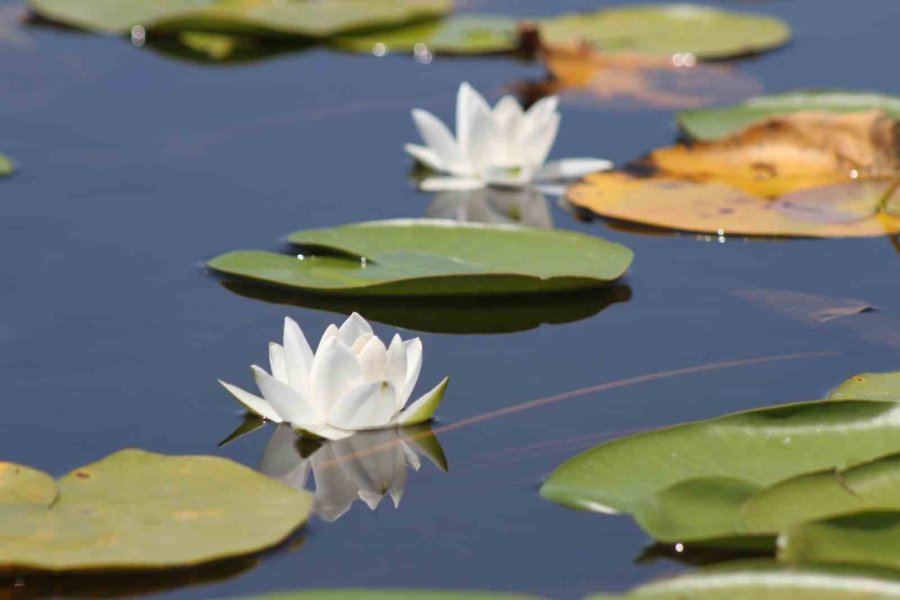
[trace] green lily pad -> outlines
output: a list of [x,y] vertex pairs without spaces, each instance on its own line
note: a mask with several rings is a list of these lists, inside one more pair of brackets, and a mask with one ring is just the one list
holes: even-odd
[[378,54],[413,51],[420,43],[433,52],[457,55],[503,53],[515,50],[518,45],[517,20],[509,17],[477,14],[467,15],[462,14],[450,16],[442,20],[423,22],[400,28],[394,28],[368,33],[351,34],[338,36],[333,43],[340,48],[357,52],[370,52]]
[[593,595],[584,600],[895,600],[900,599],[900,576],[895,572],[880,569],[833,566],[803,566],[793,567],[777,564],[771,561],[747,561],[714,567],[709,567],[685,574],[642,585],[622,595]]
[[14,170],[14,166],[10,159],[0,154],[0,177],[8,176],[12,174]]
[[894,401],[900,402],[900,372],[891,372],[887,373],[862,373],[852,377],[833,390],[829,397],[836,400],[851,399]]
[[175,35],[153,36],[146,45],[151,49],[163,55],[177,60],[208,65],[231,65],[260,61],[291,53],[301,52],[313,47],[313,42],[304,38],[292,39],[274,39],[196,31],[180,31]]
[[893,403],[849,400],[839,401],[830,400],[765,408],[631,436],[601,445],[571,459],[559,467],[543,485],[541,492],[546,498],[572,507],[603,512],[625,512],[642,515],[644,523],[652,523],[646,513],[668,493],[679,512],[679,521],[668,520],[661,534],[673,541],[706,540],[711,537],[727,538],[747,533],[739,526],[737,515],[729,519],[726,510],[740,505],[740,495],[728,502],[719,502],[714,513],[706,514],[711,502],[689,503],[691,490],[671,487],[680,484],[689,489],[691,480],[708,480],[703,484],[709,486],[709,478],[739,478],[748,492],[752,486],[768,486],[794,476],[826,469],[840,469],[900,451],[900,405]]
[[774,116],[803,111],[852,112],[879,109],[900,120],[900,97],[869,92],[829,90],[827,91],[794,91],[778,94],[757,96],[735,105],[717,108],[703,108],[686,110],[678,113],[677,118],[678,124],[685,134],[697,140],[710,141],[722,138],[736,132],[757,121]]
[[801,475],[780,482],[750,496],[740,508],[741,525],[746,531],[777,533],[803,522],[823,519],[866,510],[900,510],[900,455],[894,454],[845,469],[829,469]]
[[[103,569],[146,569],[194,565],[261,551],[282,541],[307,520],[312,504],[310,495],[291,488],[224,458],[197,456],[168,456],[136,450],[123,450],[93,464],[78,469],[56,482],[57,499],[48,505],[47,479],[31,473],[4,482],[3,498],[0,502],[0,562],[7,568],[53,571],[81,571]],[[11,486],[20,488],[19,501],[9,501]]]
[[681,481],[652,495],[647,502],[635,509],[634,516],[639,525],[655,539],[664,542],[715,539],[720,545],[726,541],[721,539],[735,533],[739,530],[736,518],[743,503],[760,489],[758,485],[733,477],[706,477]]
[[28,504],[48,506],[54,501],[57,495],[56,481],[49,475],[41,471],[25,466],[12,463],[0,462],[0,504]]
[[413,219],[369,222],[333,228],[299,231],[288,239],[303,248],[301,258],[262,251],[237,251],[218,256],[208,263],[213,270],[235,277],[292,288],[305,292],[338,296],[455,296],[563,292],[598,288],[622,276],[632,261],[633,253],[625,246],[591,236],[559,230],[548,231],[504,225],[493,225],[434,220]]
[[665,56],[690,53],[701,59],[717,59],[754,54],[787,44],[791,34],[789,26],[781,19],[763,15],[730,11],[690,4],[672,4],[602,9],[592,13],[569,14],[539,22],[539,32],[544,45],[566,44],[573,42],[587,42],[603,53],[634,53]]
[[351,589],[323,589],[276,593],[251,597],[257,600],[540,600],[539,597],[526,595],[497,592],[472,592],[386,589],[382,590],[360,589]]
[[327,37],[341,33],[376,27],[393,26],[441,16],[452,10],[452,0],[334,0],[327,1],[289,0],[282,2],[261,2],[254,0],[91,0],[29,0],[29,8],[42,17],[71,26],[94,31],[121,34],[128,34],[134,26],[143,26],[146,30],[168,33],[187,30],[262,36],[284,36]]
[[[795,526],[779,537],[778,548],[778,559],[788,563],[852,564],[900,570],[900,511],[881,511],[876,512],[863,512],[835,517],[827,520],[807,522]],[[895,597],[900,597],[899,590]]]

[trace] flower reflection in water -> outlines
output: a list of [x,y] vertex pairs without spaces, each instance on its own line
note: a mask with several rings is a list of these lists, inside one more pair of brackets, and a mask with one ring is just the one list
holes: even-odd
[[440,444],[428,426],[411,427],[361,432],[347,438],[335,441],[317,440],[297,435],[289,426],[282,424],[277,427],[265,450],[259,468],[260,472],[301,490],[311,483],[310,474],[315,481],[315,511],[325,521],[335,521],[347,512],[357,499],[362,500],[371,510],[375,509],[386,495],[390,495],[393,505],[398,507],[405,490],[408,467],[418,472],[423,456],[443,471],[447,471],[447,462]]
[[468,222],[497,223],[514,224],[543,229],[553,229],[553,223],[549,205],[541,191],[534,186],[519,189],[511,188],[486,188],[464,191],[446,191],[436,193],[426,212],[426,217],[449,219]]

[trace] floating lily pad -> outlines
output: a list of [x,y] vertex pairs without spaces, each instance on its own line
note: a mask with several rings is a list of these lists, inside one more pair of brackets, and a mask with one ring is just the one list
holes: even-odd
[[595,173],[569,189],[566,199],[601,216],[637,224],[718,235],[790,236],[803,237],[864,237],[890,235],[900,233],[900,157],[897,122],[880,110],[843,115],[824,112],[805,112],[768,118],[719,141],[678,145],[657,149],[637,164],[645,171],[650,167],[654,172],[641,178],[625,172]]
[[477,14],[468,15],[460,14],[440,20],[424,22],[401,28],[393,28],[375,32],[343,35],[334,40],[334,45],[344,49],[359,52],[371,52],[379,54],[412,51],[420,44],[425,46],[429,51],[455,55],[503,53],[515,50],[518,46],[517,27],[517,20],[509,17]]
[[770,561],[748,561],[707,568],[640,586],[620,596],[606,595],[590,596],[584,600],[897,600],[900,596],[900,575],[893,571],[835,566],[783,566]]
[[829,397],[836,400],[851,399],[879,400],[900,402],[900,372],[890,372],[888,373],[864,373],[853,376],[842,384],[831,393]]
[[567,195],[567,201],[603,217],[666,229],[722,235],[812,237],[872,237],[900,234],[900,193],[891,181],[862,180],[810,189],[785,194],[773,200],[752,195],[726,184],[715,182],[698,182],[664,176],[643,178],[617,172],[591,174],[582,182],[571,187]]
[[28,504],[48,506],[54,501],[57,495],[56,481],[48,474],[29,467],[12,463],[0,462],[0,504]]
[[685,133],[694,139],[708,141],[722,138],[735,133],[753,123],[769,117],[808,111],[844,113],[879,109],[896,119],[900,119],[900,97],[867,92],[830,90],[832,91],[794,91],[781,94],[757,96],[735,105],[718,108],[706,108],[681,111],[677,116],[678,124]]
[[582,290],[602,286],[622,276],[630,264],[633,254],[625,246],[594,237],[566,231],[547,231],[511,226],[478,224],[436,220],[395,220],[364,223],[333,228],[299,231],[288,239],[303,248],[301,258],[262,251],[238,251],[219,256],[209,262],[210,268],[230,276],[292,288],[305,292],[343,296],[462,296],[556,292]]
[[14,172],[14,166],[10,159],[0,154],[0,177],[8,176]]
[[790,38],[790,27],[777,17],[730,11],[690,4],[672,4],[609,8],[590,13],[571,14],[541,21],[538,25],[542,43],[547,46],[586,42],[602,52],[611,53],[621,52],[654,55],[693,54],[696,58],[717,59],[754,54],[784,45]]
[[[900,568],[900,511],[874,511],[838,516],[825,520],[800,523],[779,537],[778,559],[790,563],[846,564],[878,567],[896,570]],[[900,597],[899,590],[896,597]]]
[[620,53],[610,54],[584,46],[543,49],[539,57],[548,70],[545,79],[524,81],[515,84],[515,89],[528,105],[550,95],[558,95],[563,103],[594,107],[631,109],[644,108],[678,109],[735,101],[759,92],[762,84],[732,64],[700,63],[688,68],[677,66],[669,56],[649,56]]
[[896,179],[900,174],[900,157],[897,122],[882,111],[877,110],[848,114],[838,114],[826,112],[801,112],[769,118],[720,140],[690,144],[681,144],[654,150],[646,161],[666,175],[685,179],[723,183],[760,197],[773,197],[800,190],[847,182],[856,179]]
[[322,1],[289,0],[285,2],[259,2],[252,0],[120,0],[113,2],[106,0],[28,0],[31,9],[44,18],[87,30],[120,34],[128,34],[134,26],[141,26],[148,30],[168,33],[187,30],[262,36],[287,36],[328,37],[341,33],[375,27],[392,26],[444,15],[452,9],[452,0],[334,0]]
[[[311,507],[311,497],[224,458],[195,456],[168,456],[136,450],[125,450],[74,471],[57,482],[58,497],[51,503],[46,478],[32,472],[4,480],[0,511],[0,561],[5,568],[56,571],[163,568],[194,565],[256,552],[280,543],[306,520]],[[5,466],[3,472],[15,471],[16,466]]]
[[498,592],[474,592],[386,589],[382,590],[360,589],[351,589],[324,589],[276,593],[253,597],[257,600],[540,600],[538,597]]
[[302,38],[296,40],[263,38],[198,31],[181,31],[174,35],[154,36],[148,41],[147,46],[163,55],[183,61],[211,65],[226,65],[246,63],[264,60],[290,53],[297,53],[313,47],[313,42]]
[[[739,525],[737,517],[729,519],[726,512],[740,505],[741,495],[753,492],[753,486],[765,487],[798,475],[828,469],[841,469],[900,451],[900,404],[882,402],[845,400],[793,404],[751,411],[632,436],[599,446],[571,459],[558,468],[544,484],[540,492],[547,498],[571,507],[602,512],[625,512],[642,515],[644,524],[662,523],[665,527],[649,532],[665,541],[734,537],[748,533]],[[708,490],[712,486],[721,491],[725,482],[736,478],[741,481],[728,483],[733,499],[720,502],[709,516],[710,502],[693,503],[689,500],[700,495],[695,487],[698,483]],[[678,519],[655,520],[648,517],[654,506],[667,501],[670,508],[674,506]]]
[[773,533],[784,531],[802,522],[819,520],[861,511],[884,510],[900,510],[900,455],[895,454],[844,469],[827,469],[790,478],[755,493],[745,500],[739,510],[741,527],[747,531]]

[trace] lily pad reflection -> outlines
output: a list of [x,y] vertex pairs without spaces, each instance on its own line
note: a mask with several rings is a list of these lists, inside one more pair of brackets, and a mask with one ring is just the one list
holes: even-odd
[[549,205],[541,192],[536,187],[518,189],[490,188],[460,191],[446,191],[436,193],[426,212],[426,218],[450,219],[467,222],[495,223],[520,225],[544,229],[553,229],[553,222]]
[[444,300],[419,298],[359,299],[332,298],[305,294],[280,288],[235,281],[221,282],[225,288],[241,296],[263,301],[347,314],[357,311],[370,320],[414,331],[455,334],[492,334],[509,333],[537,328],[542,324],[559,324],[573,322],[592,317],[613,304],[627,302],[631,299],[632,289],[626,285],[614,285],[580,293],[546,296],[524,296],[513,300],[500,298]]
[[448,467],[442,447],[428,426],[361,432],[345,439],[333,441],[314,440],[297,435],[290,427],[282,424],[277,427],[265,450],[259,466],[260,471],[297,489],[311,488],[314,479],[315,495],[314,511],[325,521],[335,521],[346,513],[357,500],[361,500],[372,510],[376,509],[384,497],[389,495],[394,506],[398,507],[406,487],[407,469],[419,471],[424,457],[445,472]]

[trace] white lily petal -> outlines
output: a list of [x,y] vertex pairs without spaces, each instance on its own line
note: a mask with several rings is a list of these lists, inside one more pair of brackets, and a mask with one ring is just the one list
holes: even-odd
[[485,187],[485,182],[479,179],[475,178],[441,177],[429,177],[420,182],[419,189],[426,192],[461,191],[477,190]]
[[373,339],[377,339],[374,334],[364,334],[359,337],[352,343],[351,349],[357,356],[361,353],[364,347]]
[[285,355],[284,348],[279,344],[275,342],[269,342],[269,358],[271,373],[277,379],[286,383],[289,382],[288,378]]
[[218,380],[223,387],[251,413],[268,420],[278,423],[282,422],[282,419],[278,413],[266,400],[222,380]]
[[491,109],[485,98],[479,93],[466,81],[460,85],[457,96],[456,117],[456,129],[458,146],[462,152],[463,156],[467,156],[471,161],[471,155],[468,150],[472,137],[477,132],[476,114],[491,114]]
[[477,176],[484,178],[484,172],[497,162],[505,160],[505,143],[502,139],[502,133],[497,122],[493,117],[489,108],[476,106],[472,111],[471,120],[471,134],[462,146]]
[[422,364],[423,350],[422,343],[420,338],[415,338],[404,342],[404,346],[406,362],[405,377],[400,394],[403,398],[403,404],[407,402],[416,384],[420,374]]
[[287,384],[277,379],[259,367],[254,364],[251,368],[254,374],[257,384],[265,399],[283,420],[289,423],[296,428],[309,424],[323,423],[323,415],[297,390]]
[[556,112],[559,104],[559,98],[556,96],[548,96],[533,104],[525,114],[527,122],[536,124],[542,121],[547,117]]
[[362,371],[356,355],[345,345],[336,338],[324,342],[324,347],[317,352],[313,364],[310,377],[312,400],[319,409],[323,415],[329,416],[335,403],[350,390],[358,386],[362,381]]
[[565,195],[569,186],[562,184],[542,184],[537,186],[537,190],[542,194],[557,197],[561,197]]
[[376,429],[388,425],[396,414],[395,403],[396,391],[391,383],[384,380],[360,385],[346,393],[335,403],[329,418],[329,424],[343,429],[354,430]]
[[373,335],[364,345],[357,354],[362,371],[362,377],[365,382],[370,382],[383,380],[388,363],[388,350],[380,339]]
[[527,155],[528,163],[536,167],[543,164],[546,160],[551,150],[557,136],[560,120],[559,114],[554,114],[548,120],[547,124],[543,126],[531,135],[526,141]]
[[442,399],[450,379],[446,376],[438,385],[411,404],[400,413],[398,420],[399,426],[408,426],[423,423],[431,419]]
[[413,109],[412,116],[415,124],[420,135],[427,146],[436,156],[443,165],[443,170],[450,172],[465,171],[467,167],[464,157],[464,151],[444,124],[439,119],[429,112],[419,109]]
[[589,158],[568,158],[549,162],[543,165],[535,174],[535,179],[543,181],[552,181],[576,179],[593,172],[610,170],[614,165],[611,161],[603,159]]
[[408,393],[404,395],[407,373],[408,364],[406,347],[400,336],[395,334],[387,351],[384,373],[384,379],[388,381],[393,385],[396,392],[396,398],[395,413],[399,412],[405,404],[408,399]]
[[501,132],[507,140],[515,140],[519,128],[524,124],[524,112],[518,101],[513,96],[504,96],[497,104],[491,113],[498,124]]
[[333,324],[329,324],[321,337],[316,351],[316,356],[323,349],[325,344],[330,340],[337,338],[339,330],[337,326]]
[[446,167],[437,154],[431,149],[424,146],[412,144],[406,144],[403,149],[420,163],[436,171],[445,171]]
[[311,348],[298,324],[291,318],[285,317],[283,334],[285,363],[288,383],[303,394],[309,394],[309,376],[314,356]]
[[338,333],[338,339],[348,346],[353,346],[357,339],[365,335],[373,335],[373,331],[369,323],[357,312],[353,312],[340,327]]

